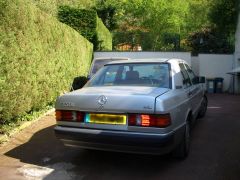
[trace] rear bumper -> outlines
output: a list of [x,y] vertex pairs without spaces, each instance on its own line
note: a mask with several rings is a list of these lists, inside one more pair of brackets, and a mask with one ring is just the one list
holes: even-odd
[[162,154],[167,153],[171,151],[179,144],[182,139],[184,132],[185,126],[183,126],[177,130],[166,134],[148,133],[131,132],[106,130],[86,129],[61,126],[56,126],[54,130],[57,137],[59,139],[67,146],[75,146],[80,147],[86,149],[92,149],[112,151],[127,152],[133,153],[152,154]]

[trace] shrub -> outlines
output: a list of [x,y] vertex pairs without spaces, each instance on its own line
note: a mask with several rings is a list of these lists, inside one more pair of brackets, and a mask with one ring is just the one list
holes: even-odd
[[57,20],[39,9],[28,0],[13,0],[15,1],[2,0],[0,3],[0,88],[0,122],[2,123],[15,117],[22,115],[31,110],[38,109],[55,100],[58,95],[64,91],[68,91],[75,76],[86,76],[88,71],[92,55],[92,44],[67,25],[61,23]]
[[94,46],[94,50],[112,50],[112,38],[111,34],[101,21],[102,20],[97,17],[97,14],[95,10],[90,10],[74,8],[67,6],[60,6],[59,8],[58,17],[60,21],[68,25],[77,31],[91,42],[92,42]]

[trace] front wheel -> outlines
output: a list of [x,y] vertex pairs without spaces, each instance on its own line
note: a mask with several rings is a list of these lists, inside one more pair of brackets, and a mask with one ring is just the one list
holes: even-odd
[[173,156],[180,159],[184,159],[188,156],[190,147],[190,123],[188,120],[186,123],[184,135],[183,140],[181,142],[173,152]]

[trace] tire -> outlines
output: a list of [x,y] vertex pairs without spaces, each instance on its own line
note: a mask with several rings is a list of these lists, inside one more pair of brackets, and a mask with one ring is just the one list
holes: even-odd
[[206,96],[204,96],[203,101],[202,101],[200,110],[198,114],[198,118],[203,118],[205,116],[207,109],[208,101]]
[[173,152],[173,156],[178,159],[182,159],[182,160],[186,158],[188,156],[190,148],[190,121],[187,121],[186,124],[185,129],[184,136],[181,142],[176,148]]

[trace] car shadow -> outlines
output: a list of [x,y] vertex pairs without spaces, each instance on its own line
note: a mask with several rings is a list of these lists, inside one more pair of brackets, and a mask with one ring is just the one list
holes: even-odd
[[5,155],[19,160],[24,163],[48,168],[53,171],[45,176],[45,179],[72,179],[84,177],[88,179],[100,179],[111,178],[118,179],[114,176],[124,178],[136,177],[140,178],[153,176],[156,172],[160,172],[170,168],[179,162],[181,162],[168,156],[160,156],[146,155],[99,151],[91,150],[84,150],[76,148],[65,147],[55,136],[53,128],[55,126],[51,126],[35,133],[29,141],[5,153]]

